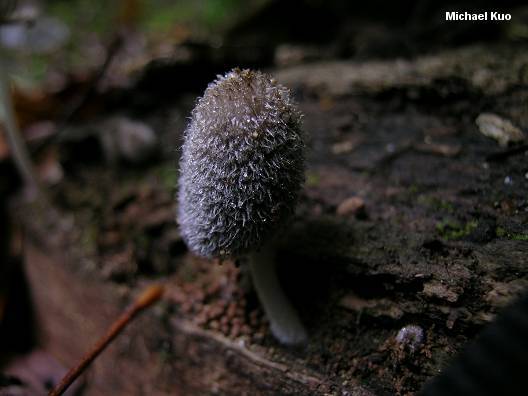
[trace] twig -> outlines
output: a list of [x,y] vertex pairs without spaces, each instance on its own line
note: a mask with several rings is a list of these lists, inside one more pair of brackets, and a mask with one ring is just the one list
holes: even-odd
[[49,392],[48,396],[61,396],[67,389],[82,373],[91,363],[106,347],[124,328],[138,313],[160,299],[164,291],[164,287],[160,285],[153,285],[146,289],[137,299],[113,324],[108,331],[81,360],[76,366],[69,370],[58,385],[54,389]]
[[98,85],[105,75],[115,56],[120,49],[123,43],[123,38],[121,34],[117,33],[108,47],[106,57],[103,63],[88,83],[87,87],[81,95],[73,99],[73,103],[64,110],[56,128],[56,132],[48,141],[43,141],[36,145],[38,149],[42,148],[43,146],[55,143],[61,139],[65,134],[66,127],[77,115],[88,102],[96,92]]
[[61,127],[69,123],[86,104],[96,91],[97,87],[102,79],[105,75],[112,61],[122,45],[123,39],[120,34],[116,34],[108,48],[105,60],[93,77],[84,93],[67,109],[61,123]]
[[[30,156],[17,124],[9,86],[9,80],[6,68],[3,61],[0,58],[0,102],[4,107],[5,118],[4,123],[7,137],[12,157],[19,172],[27,187],[39,193],[41,193],[38,182]],[[4,54],[0,53],[0,57]]]

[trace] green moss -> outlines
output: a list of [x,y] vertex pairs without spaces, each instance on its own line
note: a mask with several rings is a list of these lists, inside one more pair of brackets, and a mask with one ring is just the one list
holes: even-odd
[[95,252],[97,248],[97,240],[99,233],[99,227],[94,223],[87,223],[84,227],[81,234],[80,244],[85,252]]
[[182,23],[186,21],[195,21],[198,13],[193,5],[186,2],[180,3],[176,2],[176,4],[160,7],[149,7],[141,24],[144,29],[148,31],[162,32],[167,31],[177,23]]
[[471,234],[478,226],[478,221],[474,220],[470,220],[464,224],[449,219],[447,220],[443,220],[436,224],[436,229],[440,234],[442,238],[449,240],[459,239],[467,236]]
[[59,18],[71,28],[73,33],[90,31],[99,33],[103,33],[111,31],[115,28],[114,23],[119,7],[119,3],[99,0],[74,0],[65,2],[63,1],[49,2],[47,11],[51,14]]
[[507,234],[504,228],[500,227],[497,227],[495,231],[497,237],[503,237],[507,235]]
[[443,211],[449,213],[454,213],[454,208],[453,204],[445,200],[439,198],[435,196],[421,194],[418,198],[418,203],[437,211]]
[[417,185],[414,184],[409,187],[408,192],[413,195],[417,193],[418,193],[419,189]]
[[309,187],[316,187],[320,182],[320,178],[319,174],[312,172],[308,171],[305,176],[306,180],[306,186]]
[[510,237],[512,240],[521,241],[528,241],[528,234],[511,234]]
[[497,227],[495,231],[496,236],[500,238],[505,238],[510,240],[521,241],[528,241],[528,234],[526,233],[511,233],[507,232],[504,228],[500,227]]
[[178,170],[174,165],[170,164],[161,166],[157,169],[157,176],[162,184],[166,190],[172,193],[174,192],[177,184],[178,176]]
[[261,0],[253,0],[249,2],[240,0],[211,0],[204,2],[199,2],[187,0],[180,1],[156,0],[149,3],[143,2],[150,5],[143,7],[144,13],[142,17],[141,25],[146,31],[161,32],[165,32],[169,31],[177,24],[182,24],[200,31],[218,32],[238,19],[248,9],[257,8],[266,1]]

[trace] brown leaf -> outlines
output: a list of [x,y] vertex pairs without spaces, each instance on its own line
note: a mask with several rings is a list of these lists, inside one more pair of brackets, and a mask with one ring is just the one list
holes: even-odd
[[[12,385],[5,389],[0,388],[0,395],[31,395],[35,396],[40,395],[45,396],[52,387],[58,383],[67,371],[55,358],[43,350],[37,349],[26,355],[18,357],[11,361],[3,371],[7,376],[17,379],[20,383],[15,390],[8,390],[14,386]],[[82,385],[83,380],[78,380],[64,393],[68,396],[76,395]]]

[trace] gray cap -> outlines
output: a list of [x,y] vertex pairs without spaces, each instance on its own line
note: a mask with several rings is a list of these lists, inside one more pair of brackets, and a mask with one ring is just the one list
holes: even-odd
[[192,112],[191,120],[185,132],[178,192],[178,219],[184,240],[193,252],[206,257],[239,256],[259,248],[294,210],[299,190],[304,179],[304,145],[301,130],[301,115],[292,101],[290,91],[268,75],[255,71],[235,69],[210,84]]

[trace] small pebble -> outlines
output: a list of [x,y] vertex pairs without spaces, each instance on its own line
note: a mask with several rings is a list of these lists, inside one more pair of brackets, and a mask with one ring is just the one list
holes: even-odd
[[226,313],[227,317],[231,318],[235,317],[236,311],[237,306],[236,306],[235,302],[232,302],[228,305]]
[[104,131],[100,136],[100,140],[106,157],[109,162],[114,162],[121,158],[133,163],[141,163],[152,157],[156,150],[158,145],[158,137],[152,128],[146,123],[119,116],[111,119],[105,123],[102,127]]
[[506,147],[511,142],[516,142],[523,141],[525,138],[522,131],[510,121],[495,114],[487,113],[481,113],[475,121],[481,133],[486,136],[495,139],[502,147]]
[[209,327],[214,330],[218,330],[220,327],[220,325],[218,321],[216,320],[214,320],[209,323]]
[[238,326],[234,326],[231,328],[230,335],[231,337],[235,338],[239,336],[240,334],[240,327]]
[[365,214],[365,204],[363,199],[359,197],[354,196],[346,199],[340,203],[337,208],[336,213],[341,216],[354,215],[358,217]]
[[242,334],[246,335],[250,335],[252,331],[250,327],[247,325],[245,324],[240,327],[240,329]]
[[205,315],[198,315],[195,320],[198,325],[203,326],[207,321],[207,317],[206,319]]
[[205,297],[204,293],[200,290],[195,290],[193,294],[194,299],[196,299],[198,301],[202,301],[206,298]]
[[220,305],[213,305],[209,313],[211,319],[212,318],[217,318],[221,316],[224,311],[223,307]]
[[207,294],[211,296],[217,294],[219,291],[221,287],[222,286],[218,283],[214,283],[216,284],[210,285],[207,289]]
[[187,301],[181,305],[181,310],[185,313],[189,313],[191,311],[192,307],[191,303]]

